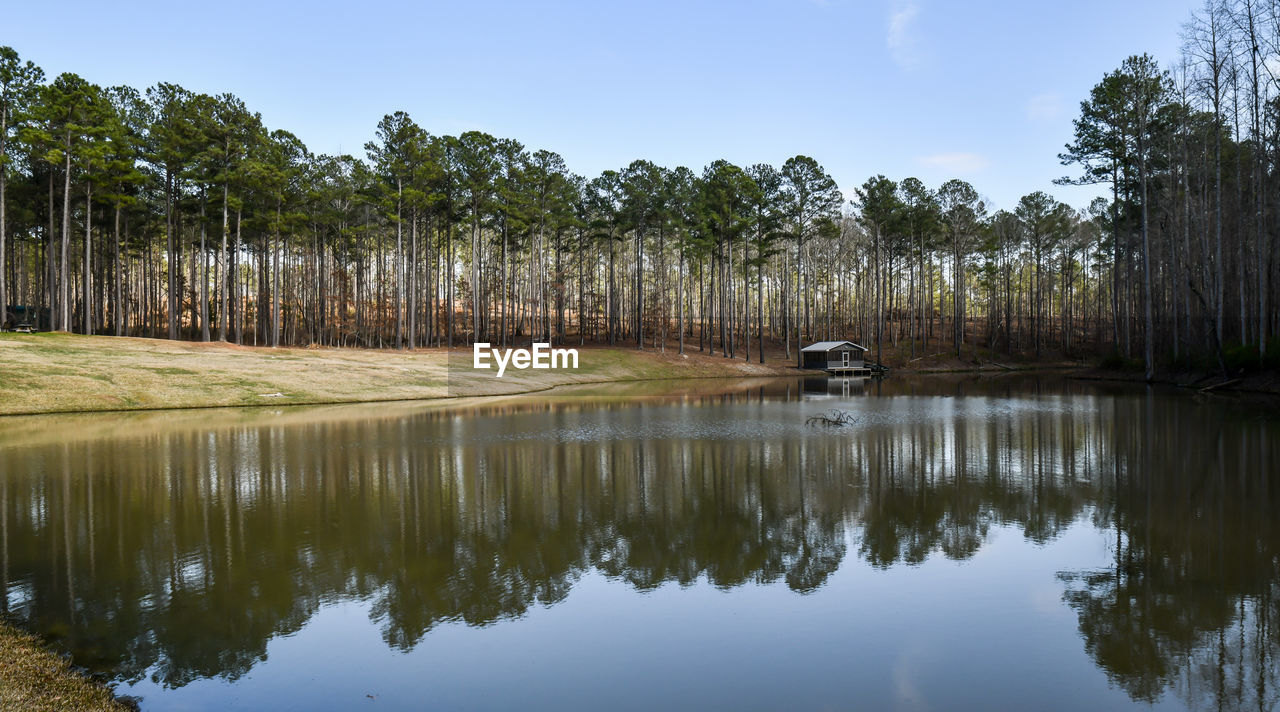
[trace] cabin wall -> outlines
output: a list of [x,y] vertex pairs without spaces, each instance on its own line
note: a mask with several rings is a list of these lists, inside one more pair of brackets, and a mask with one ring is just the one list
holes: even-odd
[[[836,369],[865,369],[865,351],[855,348],[843,347],[824,352],[803,352],[803,360],[804,368],[829,370]],[[849,353],[849,362],[846,366],[841,357],[845,352]]]
[[824,353],[816,353],[808,352],[803,354],[803,363],[805,368],[810,369],[819,369],[826,368],[826,361],[827,355]]

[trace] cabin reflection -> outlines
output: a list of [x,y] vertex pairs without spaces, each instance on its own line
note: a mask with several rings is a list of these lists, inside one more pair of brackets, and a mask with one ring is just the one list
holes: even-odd
[[837,376],[825,377],[806,377],[803,381],[803,393],[811,395],[825,395],[841,397],[848,397],[864,395],[867,391],[868,384],[873,379],[869,376]]

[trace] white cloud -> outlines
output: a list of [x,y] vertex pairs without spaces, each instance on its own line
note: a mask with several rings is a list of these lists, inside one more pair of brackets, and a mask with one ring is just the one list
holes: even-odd
[[889,52],[895,62],[904,67],[908,67],[915,63],[916,59],[914,36],[911,31],[913,22],[918,14],[918,7],[913,0],[894,0],[889,17],[886,41]]
[[900,710],[920,710],[927,709],[928,705],[915,679],[918,675],[920,666],[918,662],[922,652],[918,644],[913,644],[909,650],[904,651],[897,658],[892,667],[892,675],[894,687],[895,707]]
[[916,161],[924,166],[948,171],[954,174],[969,174],[979,172],[986,168],[989,163],[988,159],[981,154],[966,152],[946,152],[917,157]]
[[1047,92],[1030,97],[1026,105],[1026,115],[1033,120],[1050,120],[1058,118],[1062,114],[1063,106],[1061,95],[1056,92]]

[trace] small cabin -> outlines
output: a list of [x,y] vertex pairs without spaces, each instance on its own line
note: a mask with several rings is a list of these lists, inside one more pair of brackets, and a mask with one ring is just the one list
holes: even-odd
[[867,348],[850,341],[825,341],[812,344],[801,349],[803,368],[826,371],[830,373],[857,374],[870,373],[865,361]]

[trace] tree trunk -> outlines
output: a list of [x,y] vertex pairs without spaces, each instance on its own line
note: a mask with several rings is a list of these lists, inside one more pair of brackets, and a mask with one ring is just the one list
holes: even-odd
[[227,342],[228,297],[227,292],[227,276],[229,272],[227,268],[227,253],[229,225],[228,184],[224,182],[222,213],[222,230],[220,251],[215,270],[215,276],[216,290],[219,302],[218,313],[218,341]]
[[93,312],[92,305],[91,241],[91,203],[92,183],[86,179],[84,248],[82,270],[82,288],[83,330],[86,335],[93,334],[92,316]]
[[60,310],[57,329],[69,331],[71,326],[70,317],[70,290],[68,257],[70,236],[71,170],[71,160],[70,137],[68,132],[64,165],[64,186],[62,228],[62,237],[59,258],[59,272]]

